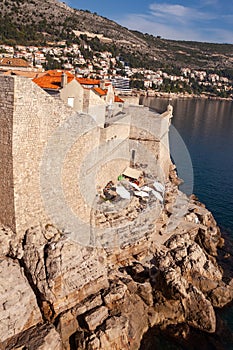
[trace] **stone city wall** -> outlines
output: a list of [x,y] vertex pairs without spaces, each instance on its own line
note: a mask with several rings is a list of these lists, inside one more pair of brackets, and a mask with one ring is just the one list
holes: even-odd
[[144,108],[141,106],[135,107],[131,106],[128,110],[132,117],[131,118],[130,140],[134,141],[135,155],[135,162],[150,166],[152,173],[162,181],[167,180],[169,173],[169,166],[171,165],[169,141],[168,136],[170,123],[170,119],[172,116],[172,111],[168,113],[161,115],[149,110],[149,108]]
[[9,226],[15,231],[15,219],[14,196],[13,171],[12,146],[13,118],[14,100],[14,84],[13,80],[9,77],[5,77],[0,80],[1,91],[0,98],[0,221],[4,224]]
[[[1,200],[0,207],[0,221],[18,233],[19,238],[23,237],[24,233],[27,229],[40,223],[55,223],[62,230],[66,229],[70,232],[81,223],[86,225],[85,229],[81,227],[81,231],[90,234],[90,215],[98,188],[105,185],[110,180],[117,177],[125,168],[130,157],[130,143],[134,138],[138,144],[143,144],[145,156],[150,149],[158,162],[163,159],[163,169],[167,175],[165,167],[170,163],[169,152],[164,151],[160,146],[161,137],[167,141],[169,122],[169,117],[161,118],[148,110],[141,107],[130,107],[124,118],[114,121],[106,128],[99,128],[91,116],[76,113],[62,102],[50,96],[27,78],[17,77],[0,77],[0,83],[2,87],[0,103],[1,112],[0,117],[0,128],[1,132],[0,149],[1,176],[0,191]],[[153,130],[152,136],[148,138],[148,131],[142,133],[137,125],[142,125],[142,117],[147,130]],[[71,221],[74,226],[68,226]],[[130,119],[132,114],[133,126]],[[113,159],[120,159],[117,163]]]

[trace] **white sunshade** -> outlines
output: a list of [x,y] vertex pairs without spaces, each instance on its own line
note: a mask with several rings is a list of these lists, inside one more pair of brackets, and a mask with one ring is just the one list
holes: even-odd
[[117,186],[116,189],[117,194],[119,194],[121,198],[126,199],[130,199],[130,193],[122,186]]
[[160,183],[156,181],[153,183],[153,186],[156,190],[160,192],[164,192],[165,191],[165,187]]
[[128,183],[138,191],[140,191],[141,190],[139,186],[138,185],[131,182]]
[[153,189],[147,186],[143,186],[141,189],[142,191],[151,192],[152,190]]
[[162,203],[163,203],[163,198],[160,193],[153,190],[152,191],[153,195]]
[[149,194],[147,192],[141,191],[136,191],[133,193],[137,196],[144,198],[145,197],[149,197]]

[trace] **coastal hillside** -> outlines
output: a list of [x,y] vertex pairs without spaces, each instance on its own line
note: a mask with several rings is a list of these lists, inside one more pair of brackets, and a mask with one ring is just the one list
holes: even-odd
[[224,69],[231,74],[233,70],[233,45],[227,44],[217,44],[193,42],[167,40],[160,37],[133,31],[121,26],[115,22],[91,12],[87,11],[72,9],[64,3],[54,0],[0,0],[0,43],[12,45],[46,45],[63,41],[67,43],[78,42],[79,38],[75,36],[74,31],[82,31],[97,34],[101,34],[108,39],[105,44],[99,47],[100,51],[111,48],[111,51],[118,53],[129,62],[130,66],[137,67],[143,66],[153,68],[169,67],[178,68],[187,65],[192,68],[213,69]]

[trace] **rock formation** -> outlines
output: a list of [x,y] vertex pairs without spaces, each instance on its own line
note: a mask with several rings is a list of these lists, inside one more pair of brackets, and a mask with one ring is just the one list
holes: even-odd
[[34,227],[27,230],[21,243],[18,243],[15,236],[9,229],[2,227],[0,231],[0,261],[1,296],[0,325],[1,349],[28,349],[32,350],[83,349],[94,350],[119,349],[138,349],[143,335],[149,328],[156,325],[163,329],[170,325],[183,324],[208,332],[215,332],[216,326],[215,308],[222,307],[231,301],[233,297],[232,280],[227,285],[223,280],[223,272],[216,262],[218,250],[224,243],[212,214],[192,196],[188,198],[178,190],[176,177],[166,184],[165,206],[152,232],[134,243],[114,251],[106,248],[97,248],[83,247],[60,232],[50,224],[43,227]]

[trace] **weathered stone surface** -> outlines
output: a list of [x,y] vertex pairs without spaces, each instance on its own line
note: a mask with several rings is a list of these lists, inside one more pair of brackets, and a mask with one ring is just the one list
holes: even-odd
[[118,350],[123,349],[129,349],[129,322],[127,318],[128,317],[122,316],[120,317],[113,317],[109,320],[107,320],[106,325],[106,329],[98,334],[98,336],[100,340],[100,344],[99,349],[103,350],[108,349],[114,349]]
[[215,332],[216,326],[216,319],[214,310],[212,305],[210,301],[206,299],[203,293],[199,291],[194,287],[190,286],[188,296],[183,302],[184,307],[185,311],[185,318],[187,323],[192,326],[200,329],[204,331],[212,333]]
[[107,307],[110,309],[114,308],[115,305],[116,307],[116,303],[123,299],[124,296],[127,290],[127,289],[126,285],[122,283],[117,285],[112,288],[111,287],[110,293],[109,293],[104,297],[104,301]]
[[83,314],[90,310],[95,308],[103,304],[103,300],[102,299],[101,294],[97,294],[99,295],[92,297],[94,296],[89,297],[83,301],[79,304],[74,307],[74,312],[78,314],[77,315]]
[[63,350],[63,345],[60,336],[57,331],[53,328],[52,328],[47,335],[45,335],[43,339],[43,343],[37,348],[35,349],[40,350]]
[[160,300],[159,302],[155,304],[155,306],[150,308],[148,313],[149,319],[149,323],[150,327],[157,326],[161,326],[161,328],[165,328],[170,324],[175,324],[185,322],[185,318],[183,306],[180,300],[166,300],[161,294],[160,296]]
[[59,333],[62,339],[63,345],[64,350],[69,350],[70,348],[69,340],[73,333],[74,334],[79,328],[79,326],[77,318],[75,313],[70,310],[63,314],[59,317],[59,321],[57,326],[57,330]]
[[143,284],[138,283],[137,288],[137,293],[148,306],[152,306],[153,304],[153,294],[151,284],[148,282],[141,283]]
[[34,350],[55,350],[53,349],[63,350],[63,345],[59,333],[55,329],[53,325],[45,324],[40,324],[34,327],[33,327],[22,333],[15,336],[13,340],[4,347],[4,350],[23,350],[27,349]]
[[233,298],[233,288],[232,286],[228,286],[222,285],[212,290],[212,291],[210,295],[210,299],[213,306],[216,307],[222,307],[229,303]]
[[93,312],[85,317],[85,320],[88,326],[90,331],[94,331],[99,325],[101,325],[108,316],[108,308],[104,306],[102,306],[98,308]]
[[26,330],[42,321],[40,310],[37,304],[36,298],[22,270],[17,262],[10,259],[5,259],[0,262],[0,321],[0,341],[4,342],[17,334]]
[[21,246],[17,241],[17,236],[16,234],[12,232],[12,230],[7,227],[1,226],[0,227],[0,258],[3,258],[4,260],[5,256],[9,255],[13,257],[21,258],[23,253],[22,247]]
[[[96,293],[100,290],[108,287],[107,272],[104,256],[104,251],[99,258],[99,251],[91,248],[82,247],[75,242],[66,238],[59,238],[59,233],[53,229],[53,234],[51,237],[51,227],[49,227],[49,231],[38,228],[28,231],[25,241],[23,260],[32,277],[34,283],[37,287],[42,297],[45,301],[45,309],[47,308],[48,303],[52,305],[54,316],[74,306],[89,296]],[[49,233],[50,241],[45,238]],[[50,317],[46,310],[44,310],[47,314]]]

